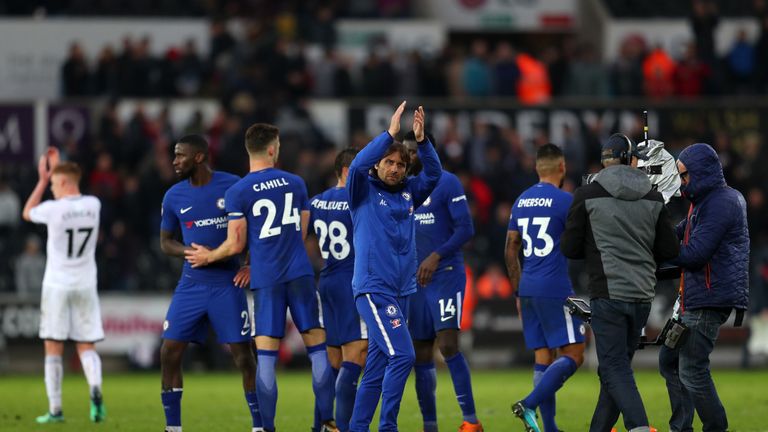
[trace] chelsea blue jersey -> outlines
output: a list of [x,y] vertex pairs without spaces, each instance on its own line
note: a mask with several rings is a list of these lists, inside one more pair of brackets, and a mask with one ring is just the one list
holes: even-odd
[[574,293],[568,274],[567,261],[560,251],[560,239],[565,227],[568,211],[573,198],[571,194],[561,190],[550,183],[541,182],[524,191],[513,205],[508,230],[519,232],[522,240],[522,272],[518,292],[519,296],[558,297],[566,297]]
[[[183,245],[190,246],[193,242],[214,249],[224,242],[227,236],[227,215],[225,209],[225,192],[241,178],[237,176],[215,170],[209,183],[201,186],[192,186],[187,179],[175,184],[166,192],[162,204],[161,230],[172,233],[177,229],[181,230]],[[193,269],[189,263],[185,261],[182,276],[203,282],[226,282],[231,283],[239,266],[238,259],[235,257],[203,267]]]
[[354,268],[354,249],[352,239],[353,227],[348,202],[348,194],[344,187],[333,187],[314,197],[310,201],[310,228],[316,233],[321,254],[326,263],[321,271],[321,275],[333,272],[344,271],[352,272]]
[[246,218],[248,229],[248,247],[250,254],[251,276],[251,289],[259,289],[290,281],[305,276],[313,276],[314,272],[309,261],[304,245],[301,228],[301,211],[308,211],[308,201],[305,182],[299,176],[274,168],[267,168],[247,175],[228,190],[225,199],[227,212],[230,220]]
[[437,252],[440,256],[439,269],[450,267],[463,267],[463,257],[461,251],[463,244],[470,239],[473,234],[472,221],[465,193],[459,179],[453,174],[443,170],[438,184],[427,199],[415,212],[417,257],[419,264],[433,252]]

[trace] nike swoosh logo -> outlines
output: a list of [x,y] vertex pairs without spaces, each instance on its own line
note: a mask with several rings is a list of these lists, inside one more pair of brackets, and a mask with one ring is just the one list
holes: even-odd
[[450,316],[448,317],[441,317],[441,322],[445,322],[446,321],[454,318],[454,316]]
[[180,213],[183,214],[184,214],[193,208],[192,207],[192,206],[189,207],[180,209]]

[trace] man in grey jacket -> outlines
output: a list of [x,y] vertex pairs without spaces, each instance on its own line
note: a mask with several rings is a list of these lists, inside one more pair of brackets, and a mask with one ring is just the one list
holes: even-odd
[[676,257],[679,252],[679,243],[661,194],[653,190],[647,175],[632,166],[632,159],[638,157],[629,138],[620,134],[614,134],[603,144],[601,159],[603,168],[593,182],[576,190],[561,240],[561,250],[566,257],[574,259],[585,259],[589,280],[593,330],[599,364],[598,369],[601,386],[599,398],[591,423],[590,432],[609,432],[622,413],[626,429],[631,432],[650,431],[644,406],[636,385],[631,367],[631,361],[649,314],[656,282],[655,271],[658,263]]

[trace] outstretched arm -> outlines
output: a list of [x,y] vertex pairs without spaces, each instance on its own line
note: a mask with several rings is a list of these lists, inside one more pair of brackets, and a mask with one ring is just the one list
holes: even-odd
[[229,219],[228,226],[227,238],[220,246],[212,250],[207,249],[205,246],[194,243],[193,242],[190,249],[184,251],[185,259],[195,268],[201,267],[220,260],[225,259],[242,252],[245,248],[247,237],[247,222],[244,217],[239,219]]
[[419,207],[427,198],[435,188],[442,174],[442,169],[439,158],[432,143],[425,137],[424,130],[425,115],[423,107],[420,105],[414,113],[414,118],[413,129],[418,146],[418,154],[423,166],[422,172],[411,180],[412,184],[412,190],[414,197],[414,206]]

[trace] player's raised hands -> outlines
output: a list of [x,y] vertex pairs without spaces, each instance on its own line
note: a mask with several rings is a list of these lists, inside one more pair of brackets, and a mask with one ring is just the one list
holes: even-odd
[[54,147],[49,147],[46,152],[48,159],[48,164],[51,171],[59,164],[60,160],[60,152],[58,148]]
[[40,156],[38,165],[38,169],[39,181],[46,183],[49,181],[51,173],[48,167],[48,158],[46,154]]
[[414,111],[413,127],[413,131],[417,142],[424,142],[424,128],[425,116],[423,106],[419,106],[417,110]]
[[398,107],[395,111],[391,118],[390,125],[388,131],[389,135],[393,137],[400,131],[401,118],[406,106],[406,101],[403,101]]
[[205,246],[197,244],[193,242],[189,248],[185,249],[184,253],[186,261],[191,264],[193,268],[201,267],[209,264],[209,257],[211,250]]

